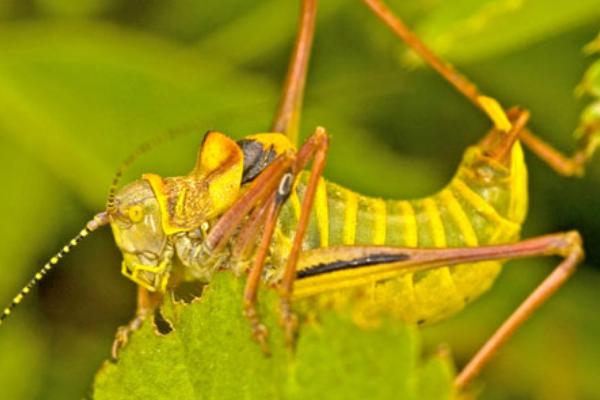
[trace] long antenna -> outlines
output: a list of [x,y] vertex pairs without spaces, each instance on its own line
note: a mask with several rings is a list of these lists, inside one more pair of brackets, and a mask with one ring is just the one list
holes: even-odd
[[114,209],[116,192],[120,181],[123,175],[130,166],[141,156],[161,144],[169,141],[178,136],[190,133],[191,129],[188,125],[179,129],[171,130],[162,133],[152,138],[138,146],[125,160],[119,167],[113,178],[110,186],[106,204],[106,210],[108,214],[111,214]]
[[26,285],[13,299],[9,306],[6,307],[0,316],[0,325],[2,325],[3,321],[10,315],[15,307],[22,302],[23,298],[30,293],[33,288],[41,281],[44,279],[45,275],[49,272],[58,264],[60,260],[92,232],[96,230],[99,227],[108,224],[109,220],[107,212],[101,212],[88,222],[84,228],[66,245],[41,268]]
[[171,139],[191,131],[190,126],[187,125],[178,129],[165,132],[143,143],[135,149],[119,167],[111,183],[106,205],[106,210],[94,216],[78,234],[42,267],[14,298],[10,304],[6,307],[0,316],[0,326],[12,312],[15,307],[22,302],[23,298],[28,295],[35,286],[59,263],[61,259],[83,240],[88,235],[99,227],[109,223],[109,216],[114,209],[117,187],[124,173],[131,165],[135,160],[158,145]]
[[106,211],[109,215],[113,212],[115,204],[115,198],[119,183],[124,174],[131,165],[141,156],[162,144],[178,137],[196,132],[201,123],[202,120],[191,121],[174,129],[163,132],[149,139],[138,146],[122,163],[117,170],[110,185],[106,205]]

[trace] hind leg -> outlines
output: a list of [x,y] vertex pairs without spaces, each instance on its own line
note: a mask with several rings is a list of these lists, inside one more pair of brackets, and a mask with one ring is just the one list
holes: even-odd
[[564,258],[559,264],[532,292],[495,332],[472,358],[456,378],[455,385],[459,388],[465,387],[472,380],[525,321],[568,280],[583,257],[583,252],[580,235],[575,231],[551,234],[521,241],[513,244],[493,245],[476,247],[428,249],[375,246],[343,246],[317,249],[303,253],[294,288],[294,298],[314,296],[323,293],[395,277],[404,272],[411,273],[430,270],[447,265],[468,264],[480,261],[517,259],[535,256],[558,256]]
[[[497,101],[481,92],[470,80],[460,73],[450,64],[442,60],[432,51],[380,0],[363,0],[374,13],[381,20],[410,47],[417,53],[435,70],[476,106],[486,113],[494,123],[497,130],[505,132],[510,132],[510,118]],[[585,164],[590,160],[600,143],[600,119],[596,117],[589,121],[582,121],[578,130],[580,134],[576,149],[571,156],[567,156],[542,140],[527,129],[520,130],[518,137],[524,145],[559,174],[567,176],[582,176]]]

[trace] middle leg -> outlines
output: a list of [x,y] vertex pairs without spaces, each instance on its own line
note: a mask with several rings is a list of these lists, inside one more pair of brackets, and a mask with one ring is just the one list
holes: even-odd
[[285,329],[287,342],[292,343],[297,326],[297,320],[291,309],[291,300],[293,292],[293,287],[296,276],[296,269],[299,256],[301,251],[305,233],[308,226],[310,213],[314,202],[318,183],[321,178],[325,165],[328,147],[328,138],[324,128],[317,128],[316,132],[307,142],[299,152],[295,171],[296,175],[313,157],[313,163],[303,199],[301,205],[299,219],[296,227],[296,231],[284,270],[280,285],[281,307],[281,321]]
[[[266,331],[262,325],[256,308],[257,294],[266,258],[274,232],[277,218],[282,206],[287,199],[292,189],[294,181],[310,160],[314,159],[307,189],[302,206],[300,219],[282,282],[281,288],[282,304],[282,318],[288,332],[292,332],[294,319],[289,306],[289,302],[295,276],[295,263],[298,257],[312,204],[317,183],[323,171],[328,143],[327,135],[324,129],[319,127],[300,149],[297,154],[290,170],[281,175],[278,187],[270,192],[269,200],[251,215],[246,225],[242,227],[238,238],[242,240],[234,246],[234,252],[242,257],[246,254],[252,254],[254,238],[261,232],[259,225],[264,221],[260,238],[249,273],[244,293],[244,310],[251,324],[254,337],[264,346],[266,335]],[[292,281],[287,281],[290,275]]]

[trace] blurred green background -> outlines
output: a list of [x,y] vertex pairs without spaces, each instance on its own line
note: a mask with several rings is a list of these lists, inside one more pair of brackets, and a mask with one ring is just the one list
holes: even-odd
[[[141,142],[166,130],[190,125],[192,134],[160,147],[140,160],[125,176],[128,181],[146,171],[170,176],[188,172],[204,132],[216,128],[236,138],[269,129],[296,27],[298,1],[186,0],[0,0],[0,180],[2,184],[0,242],[0,299],[6,303],[37,269],[75,234],[93,213],[102,209],[111,178],[119,163]],[[465,147],[479,139],[490,123],[434,73],[422,67],[359,1],[322,0],[302,122],[305,137],[317,124],[327,127],[333,139],[326,177],[367,194],[391,197],[416,197],[436,191],[451,177]],[[598,57],[584,55],[581,49],[599,33],[600,1],[488,0],[392,0],[388,2],[439,52],[505,105],[521,104],[532,111],[531,129],[563,150],[574,149],[572,133],[589,98],[578,99],[573,94],[585,71]],[[524,228],[524,236],[577,228],[585,238],[587,259],[573,279],[521,330],[481,376],[482,399],[600,399],[600,318],[597,312],[600,277],[600,160],[594,160],[584,179],[562,179],[529,154],[531,193],[530,217]],[[115,329],[134,312],[135,286],[119,274],[119,255],[106,228],[75,250],[0,330],[0,392],[5,399],[64,399],[88,397],[94,372],[107,356]],[[493,290],[454,319],[423,330],[428,352],[447,342],[460,366],[549,271],[557,260],[511,262]]]

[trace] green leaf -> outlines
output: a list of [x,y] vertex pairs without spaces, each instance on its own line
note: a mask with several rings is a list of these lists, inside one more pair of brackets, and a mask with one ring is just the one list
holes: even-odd
[[291,353],[284,344],[281,329],[277,323],[277,299],[273,291],[264,291],[261,300],[261,311],[270,333],[269,346],[272,354],[267,358],[250,338],[250,327],[241,310],[241,295],[243,281],[221,272],[205,290],[201,298],[188,305],[177,304],[168,300],[163,311],[173,324],[174,330],[163,337],[154,333],[151,321],[146,321],[142,328],[133,334],[129,343],[123,350],[116,364],[106,362],[97,375],[94,386],[94,398],[98,400],[127,398],[132,399],[267,399],[271,398],[302,399],[316,398],[323,399],[452,399],[452,370],[446,358],[436,357],[421,366],[418,334],[416,329],[397,322],[384,321],[378,329],[364,330],[355,326],[346,314],[323,312],[302,325],[295,353]]
[[115,0],[80,0],[75,2],[71,0],[37,0],[36,4],[40,9],[44,13],[55,16],[68,17],[84,17],[92,15],[97,15],[107,11]]
[[[597,99],[600,98],[600,60],[596,60],[589,68],[586,72],[582,81],[578,89],[581,94],[586,94],[593,97]],[[586,47],[593,50],[598,46],[598,50],[594,50],[600,52],[600,36],[596,40]]]
[[3,334],[0,343],[0,351],[3,356],[0,359],[0,370],[4,372],[0,377],[0,384],[2,388],[3,397],[10,399],[31,399],[38,392],[42,383],[39,378],[44,372],[42,366],[48,360],[44,360],[47,356],[44,346],[44,341],[35,325],[28,320],[26,324],[21,321],[14,321],[16,327],[8,334]]
[[[593,155],[600,143],[600,59],[597,59],[589,68],[586,72],[582,81],[578,88],[578,92],[592,97],[593,101],[582,112],[579,125],[576,132],[589,157]],[[585,48],[591,52],[600,52],[600,34],[596,39]]]
[[107,186],[116,167],[136,145],[158,133],[195,121],[191,130],[196,132],[193,144],[179,142],[178,150],[187,147],[190,158],[158,157],[158,164],[167,165],[177,159],[190,163],[205,131],[214,126],[237,137],[254,129],[265,129],[270,116],[261,116],[267,101],[275,98],[273,88],[257,77],[251,78],[222,68],[179,47],[149,36],[100,24],[40,24],[8,24],[0,29],[0,86],[0,106],[3,111],[0,117],[3,134],[46,166],[91,206],[97,209],[105,195]]
[[167,2],[146,3],[144,13],[138,13],[131,16],[144,26],[144,28],[153,31],[158,31],[164,35],[181,40],[192,42],[205,35],[220,30],[223,25],[227,25],[236,20],[242,15],[251,12],[254,8],[259,7],[261,2],[250,2],[242,0],[225,0],[218,2],[195,1],[185,0],[171,0]]
[[[300,11],[300,3],[294,11],[290,13],[290,3],[270,0],[261,3],[253,9],[246,13],[241,15],[229,24],[224,24],[196,44],[201,52],[218,55],[235,64],[240,64],[263,59],[265,56],[289,43],[290,48],[296,33],[297,22]],[[343,1],[336,0],[319,3],[317,26],[321,26],[336,10],[347,4]],[[235,45],[244,42],[243,46]],[[273,32],[278,32],[274,36]]]
[[[157,149],[139,162],[123,181],[142,172],[159,172],[166,176],[187,171],[204,130],[214,128],[239,136],[268,128],[280,87],[295,23],[270,36],[263,33],[296,15],[298,6],[292,3],[284,16],[270,15],[271,20],[257,20],[263,38],[252,45],[261,46],[255,56],[243,38],[254,31],[227,23],[243,14],[237,8],[221,3],[180,0],[177,14],[168,15],[170,4],[113,0],[121,12],[110,24],[86,20],[75,26],[68,17],[55,24],[35,22],[27,1],[0,2],[0,17],[22,21],[0,27],[0,153],[3,190],[0,207],[3,212],[0,254],[2,298],[8,301],[32,271],[69,238],[92,210],[102,206],[110,178],[120,161],[143,139],[194,120],[198,129],[194,136]],[[378,23],[361,4],[345,2],[343,11],[319,25],[307,91],[304,133],[310,132],[317,124],[326,126],[333,136],[327,177],[374,195],[411,196],[429,188],[451,173],[463,147],[479,138],[485,127],[471,124],[477,115],[461,112],[462,99],[444,95],[445,83],[433,84],[440,78],[426,71],[416,74],[402,73],[395,63],[387,62],[389,44],[397,40],[382,26],[379,37],[373,32]],[[483,372],[487,398],[597,398],[600,325],[595,305],[598,282],[600,215],[597,211],[600,182],[600,163],[594,161],[585,180],[561,180],[530,156],[532,215],[525,228],[526,236],[577,227],[584,233],[589,261],[545,308],[522,329]],[[45,399],[82,398],[89,384],[90,373],[107,354],[114,326],[125,321],[133,309],[134,287],[118,273],[119,256],[107,231],[102,231],[78,248],[41,288],[40,302],[32,295],[0,331],[0,391],[6,399]],[[582,28],[510,54],[469,66],[468,74],[504,104],[521,104],[533,111],[532,126],[541,136],[567,150],[572,143],[571,133],[580,110],[570,95],[586,63],[579,50],[593,27]],[[446,323],[429,328],[438,332],[430,347],[449,340],[458,359],[466,361],[543,276],[544,262],[507,266],[507,274],[489,295]],[[235,34],[212,45],[214,53],[185,48],[172,42],[205,31],[218,36],[221,25]],[[151,8],[169,17],[170,28],[187,25],[181,30],[139,23]],[[238,47],[251,63],[260,62],[263,69],[241,68],[228,60]],[[93,351],[75,344],[83,338],[94,339]],[[510,36],[525,27],[514,25],[500,33]],[[157,38],[146,31],[176,33]],[[243,12],[265,4],[245,3]],[[442,1],[422,0],[420,4],[437,6]],[[561,3],[576,10],[581,2]]]
[[[461,63],[474,61],[507,53],[569,30],[597,20],[600,15],[600,0],[584,0],[574,1],[562,0],[550,2],[543,0],[457,0],[449,2],[441,2],[430,11],[417,25],[415,29],[420,38],[444,58]],[[412,62],[421,62],[411,53],[408,59]]]
[[[152,36],[108,24],[63,22],[59,23],[4,23],[0,30],[0,153],[3,194],[0,198],[2,217],[0,259],[3,266],[0,282],[0,297],[4,306],[53,253],[60,249],[79,229],[92,212],[102,208],[111,178],[120,162],[140,143],[156,134],[192,121],[189,136],[157,149],[135,166],[166,175],[186,172],[193,164],[198,146],[205,131],[215,127],[238,137],[267,127],[276,91],[268,82],[256,76],[227,71],[181,47]],[[89,386],[90,376],[106,353],[114,327],[133,307],[130,288],[119,275],[116,254],[111,263],[110,251],[115,248],[108,231],[98,233],[74,251],[40,287],[43,297],[35,290],[0,329],[0,344],[3,356],[0,365],[0,393],[11,399],[80,398]],[[141,171],[135,168],[125,177],[125,181]],[[74,306],[82,301],[86,307]]]
[[[0,158],[11,168],[0,168],[0,180],[3,192],[0,201],[0,207],[3,211],[2,222],[3,228],[0,232],[0,258],[3,266],[0,281],[0,299],[5,302],[9,300],[31,275],[25,267],[39,262],[35,249],[57,233],[60,219],[59,207],[64,195],[54,190],[52,178],[40,167],[19,156],[18,152],[12,144],[0,136]],[[10,321],[11,327],[0,332],[0,387],[5,398],[16,399],[32,398],[39,389],[40,376],[43,372],[42,367],[47,360],[47,352],[43,335],[38,326],[24,314],[16,313]],[[42,229],[47,223],[52,227]]]

